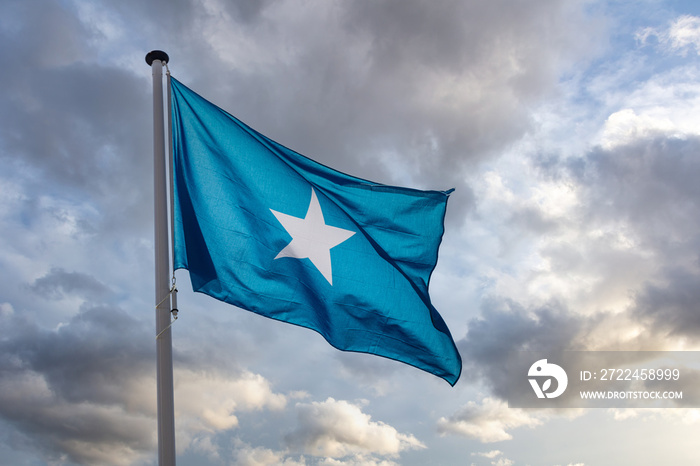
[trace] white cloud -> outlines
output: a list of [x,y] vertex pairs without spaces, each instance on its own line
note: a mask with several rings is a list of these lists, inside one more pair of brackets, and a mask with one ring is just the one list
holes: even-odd
[[515,462],[511,460],[506,458],[499,458],[498,460],[491,462],[492,465],[497,466],[512,466]]
[[637,409],[633,408],[621,409],[615,408],[608,410],[613,414],[613,418],[617,421],[627,421],[632,419],[639,420],[664,419],[671,420],[674,424],[679,423],[685,425],[691,425],[700,423],[700,409],[696,409],[678,408],[674,409],[664,408],[641,408]]
[[609,150],[618,146],[632,143],[640,139],[662,136],[671,137],[683,137],[700,134],[700,86],[697,81],[700,76],[696,67],[689,65],[674,68],[654,75],[640,82],[635,82],[622,86],[620,81],[609,84],[609,108],[611,112],[605,121],[599,134],[593,141]]
[[695,48],[696,53],[700,53],[700,17],[689,15],[682,15],[672,22],[667,29],[663,30],[656,28],[644,28],[637,33],[637,39],[642,43],[646,43],[649,37],[654,36],[663,44],[675,51],[679,51],[685,55],[689,48]]
[[361,455],[355,455],[348,459],[339,460],[332,458],[325,458],[319,462],[319,466],[400,466],[393,461],[382,459],[377,459]]
[[297,460],[293,458],[286,457],[286,452],[274,450],[262,447],[252,447],[249,445],[243,445],[236,448],[235,457],[235,464],[242,466],[302,466],[306,465],[305,459],[301,457]]
[[[621,75],[611,74],[605,90],[607,103],[613,110],[605,122],[598,141],[604,148],[609,149],[644,138],[659,136],[681,137],[700,134],[699,126],[700,122],[700,88],[697,84],[698,80],[697,68],[689,63],[656,73],[639,81],[626,82],[639,71],[632,65]],[[638,40],[644,45],[651,36],[657,37],[661,45],[674,52],[680,52],[685,55],[690,47],[700,54],[700,17],[684,15],[678,18],[666,29],[645,28],[637,33]],[[601,76],[596,79],[602,82],[606,79]]]
[[500,456],[504,453],[496,449],[488,452],[472,453],[472,456],[479,456],[495,460],[490,462],[491,465],[498,466],[511,466],[516,463],[514,461],[504,457],[495,459]]
[[492,450],[488,452],[484,452],[472,453],[472,456],[479,456],[491,459],[495,458],[503,454],[500,450]]
[[215,444],[211,436],[205,435],[194,438],[189,444],[188,449],[192,452],[196,452],[200,453],[204,455],[211,460],[220,461],[221,456],[219,449]]
[[438,422],[438,431],[442,434],[455,434],[476,439],[484,443],[503,441],[512,439],[512,435],[507,430],[513,429],[524,426],[532,428],[542,424],[541,420],[522,409],[509,408],[506,403],[492,398],[484,398],[481,405],[470,402],[456,413],[448,418],[440,418]]
[[700,18],[695,16],[685,15],[678,18],[669,28],[668,35],[672,45],[676,49],[683,49],[689,46],[695,46],[696,52],[700,53]]
[[626,144],[636,139],[647,138],[674,132],[676,127],[669,117],[673,112],[662,108],[658,108],[642,110],[643,114],[637,114],[634,109],[629,108],[618,111],[610,115],[606,121],[603,131],[602,144],[606,149],[610,149],[618,145]]
[[394,457],[404,450],[425,448],[425,445],[412,435],[399,433],[395,428],[380,421],[372,421],[370,415],[363,413],[359,406],[343,400],[328,398],[325,402],[299,403],[296,407],[300,426],[286,438],[291,448],[316,456],[323,456],[337,459],[352,455],[374,454]]
[[188,370],[176,370],[174,375],[175,393],[175,415],[177,427],[180,434],[177,445],[182,452],[192,444],[201,449],[211,444],[206,439],[213,433],[238,427],[239,422],[235,412],[266,409],[281,410],[286,406],[286,396],[273,392],[268,381],[260,375],[246,372],[236,377],[228,377],[221,374]]

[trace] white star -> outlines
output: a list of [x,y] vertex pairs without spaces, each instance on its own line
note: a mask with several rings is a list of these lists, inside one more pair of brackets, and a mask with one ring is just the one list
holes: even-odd
[[315,192],[312,187],[311,200],[306,214],[303,219],[284,214],[270,209],[275,216],[292,238],[292,240],[274,259],[288,257],[301,259],[308,258],[332,286],[332,274],[330,249],[349,239],[355,232],[335,227],[325,224],[322,211]]

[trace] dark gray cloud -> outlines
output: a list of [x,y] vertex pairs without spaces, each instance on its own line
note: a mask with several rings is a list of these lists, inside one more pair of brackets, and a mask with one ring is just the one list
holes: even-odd
[[636,295],[634,312],[636,316],[658,331],[666,333],[672,337],[685,337],[695,342],[700,338],[700,273],[696,270],[689,270],[678,267],[671,267],[663,272],[658,283],[650,283],[643,287]]
[[[683,331],[679,329],[679,322],[690,327],[689,322],[697,319],[697,315],[689,316],[687,311],[694,308],[684,296],[674,300],[669,300],[649,315],[642,314],[648,308],[641,308],[639,303],[622,313],[600,312],[590,316],[576,314],[556,303],[540,307],[524,307],[510,300],[493,298],[482,308],[482,315],[469,322],[467,335],[458,344],[464,361],[463,376],[472,383],[484,384],[495,397],[515,403],[524,392],[530,393],[528,385],[521,386],[528,366],[537,359],[545,358],[568,367],[601,367],[618,367],[621,361],[642,366],[679,369],[682,375],[678,382],[660,382],[652,380],[625,385],[624,389],[667,390],[683,391],[683,398],[668,402],[673,407],[694,407],[698,401],[694,385],[700,376],[694,368],[684,366],[685,361],[691,361],[695,354],[691,352],[675,363],[660,364],[665,356],[664,350],[678,350],[669,346],[669,336],[696,337],[697,327]],[[439,430],[475,438],[490,436],[478,432],[484,427],[458,426],[464,421],[471,426],[473,415],[481,410],[476,404],[472,403],[449,418],[440,421]],[[573,407],[571,399],[562,401],[560,410]],[[625,335],[630,328],[636,328],[638,335],[631,338]],[[496,400],[485,399],[484,403],[493,404]],[[515,418],[520,418],[522,413],[514,413]],[[524,415],[522,419],[537,420]],[[680,301],[676,307],[670,307]]]
[[[668,337],[694,344],[700,330],[698,307],[700,276],[698,249],[700,234],[700,190],[696,181],[700,173],[697,155],[700,140],[693,136],[681,137],[654,136],[607,148],[598,147],[579,157],[563,161],[551,156],[540,158],[539,167],[545,178],[570,186],[578,196],[565,216],[546,217],[547,211],[528,203],[516,204],[507,221],[520,233],[536,234],[542,239],[536,253],[546,265],[546,272],[562,283],[559,291],[550,291],[548,304],[523,304],[505,298],[490,297],[482,307],[482,316],[469,322],[467,336],[459,343],[465,362],[464,373],[476,375],[496,396],[505,397],[507,393],[503,388],[508,381],[509,353],[516,351],[540,351],[552,355],[568,350],[665,350],[672,344]],[[524,303],[540,302],[530,294],[518,298]],[[498,234],[505,237],[514,230],[507,229]],[[578,295],[566,294],[571,289],[577,289]],[[574,284],[578,281],[585,283],[580,289]],[[534,282],[535,273],[525,279]]]
[[[578,185],[583,198],[581,217],[589,230],[605,229],[625,235],[635,246],[625,253],[600,243],[603,249],[592,255],[602,264],[621,264],[614,275],[625,275],[625,268],[638,263],[651,271],[650,276],[630,290],[634,297],[633,314],[658,332],[666,332],[696,339],[700,333],[697,301],[700,278],[700,186],[696,181],[700,176],[700,161],[696,156],[700,147],[700,140],[696,137],[656,137],[637,141],[607,150],[599,148],[584,157],[566,162],[566,175]],[[590,262],[590,257],[576,256],[576,250],[569,248],[551,248],[546,252],[559,271],[573,271]],[[632,254],[639,258],[630,261]],[[611,272],[616,268],[606,267]]]
[[[446,172],[463,174],[465,169],[473,168],[473,161],[492,156],[523,135],[530,127],[528,105],[547,95],[565,60],[583,58],[583,48],[568,39],[571,28],[598,28],[596,24],[574,9],[566,9],[564,2],[530,2],[526,4],[507,2],[447,2],[437,5],[416,1],[362,2],[351,3],[347,25],[367,36],[371,42],[369,83],[382,94],[371,96],[388,106],[393,115],[396,108],[404,108],[400,132],[409,136],[402,148],[409,160],[414,156],[416,165],[434,180],[444,178]],[[395,123],[388,119],[380,124],[384,132]],[[554,48],[550,47],[553,36],[561,39]]]
[[[426,5],[417,1],[331,3],[313,10],[292,10],[283,2],[269,2],[253,14],[246,15],[223,8],[233,22],[229,28],[221,28],[213,12],[201,8],[193,12],[197,20],[184,29],[183,36],[194,35],[192,25],[206,30],[186,46],[198,49],[199,57],[179,60],[177,50],[172,51],[172,68],[175,76],[189,75],[185,83],[269,136],[317,160],[356,175],[389,183],[411,183],[436,190],[457,187],[453,211],[461,217],[474,204],[473,195],[463,179],[481,162],[494,157],[532,128],[529,107],[549,95],[561,69],[589,56],[594,45],[573,40],[572,29],[591,32],[600,28],[596,21],[568,2],[529,2],[527,6],[505,2],[450,2]],[[212,60],[220,64],[222,73],[201,73]],[[395,170],[397,160],[402,168]]]
[[137,228],[146,223],[145,208],[151,194],[148,185],[151,162],[149,157],[151,120],[149,112],[151,98],[147,92],[146,75],[139,77],[110,65],[95,63],[95,53],[89,45],[96,34],[78,19],[75,13],[55,2],[28,3],[24,2],[10,2],[3,6],[4,19],[0,34],[4,43],[12,44],[1,51],[0,62],[11,64],[1,71],[4,91],[0,99],[0,158],[7,169],[23,175],[19,179],[34,196],[60,194],[74,200],[89,199],[104,216],[97,226],[103,231],[123,231],[124,227]]
[[[30,3],[17,0],[9,0],[2,5],[3,18],[0,24],[0,36],[6,45],[0,52],[0,56],[5,64],[0,71],[4,84],[12,89],[20,88],[29,89],[24,80],[28,73],[39,74],[37,71],[67,64],[86,58],[89,50],[87,39],[90,33],[76,16],[74,12],[64,4],[43,0]],[[24,97],[5,92],[2,98],[11,99]]]
[[[569,173],[585,192],[589,220],[617,218],[632,223],[640,237],[653,242],[653,246],[661,247],[666,241],[692,239],[700,222],[697,215],[700,196],[700,186],[696,181],[700,171],[700,160],[695,156],[700,148],[700,138],[689,136],[684,138],[670,137],[661,137],[637,140],[632,143],[606,150],[599,148],[582,158],[573,160],[567,163]],[[668,237],[670,231],[684,236],[678,238]]]
[[152,380],[154,361],[152,337],[146,326],[118,308],[94,306],[84,309],[65,325],[54,331],[47,331],[20,316],[2,316],[4,337],[0,342],[0,416],[39,447],[47,461],[61,461],[82,464],[127,464],[153,449],[155,421],[152,409],[143,410],[142,393],[139,389],[143,379]]
[[[418,1],[338,4],[314,11],[298,10],[316,25],[309,30],[298,17],[278,24],[275,19],[289,7],[282,2],[102,2],[73,7],[46,2],[45,8],[30,8],[20,2],[9,2],[4,38],[18,47],[6,48],[4,60],[23,63],[8,76],[2,139],[8,161],[35,172],[32,191],[61,190],[76,197],[94,192],[99,210],[109,212],[100,228],[105,231],[146,224],[148,211],[143,208],[151,193],[146,189],[150,167],[150,102],[147,66],[138,77],[97,57],[98,45],[109,50],[109,23],[118,38],[124,28],[156,42],[151,48],[163,48],[170,52],[175,75],[191,76],[187,83],[262,131],[316,159],[352,173],[390,183],[411,182],[389,168],[399,159],[413,182],[432,189],[458,188],[451,210],[458,217],[475,202],[463,177],[477,161],[491,157],[520,137],[529,128],[528,105],[547,94],[563,62],[586,56],[584,47],[570,39],[571,29],[596,27],[576,7],[565,7],[565,2],[535,2],[526,6],[455,1],[427,7]],[[249,36],[250,45],[258,40],[270,45],[262,57],[259,50],[230,42],[237,27]],[[239,62],[221,61],[221,54],[239,48]],[[213,74],[203,70],[216,61],[222,72]],[[259,59],[266,65],[244,68]],[[230,22],[222,29],[222,18]]]
[[49,299],[60,299],[65,294],[75,293],[92,301],[98,300],[110,294],[109,288],[92,276],[78,272],[68,272],[60,268],[53,268],[44,276],[37,279],[30,287],[31,290],[43,297]]
[[529,309],[511,300],[498,298],[492,298],[482,306],[482,317],[470,320],[466,337],[457,343],[463,358],[463,376],[483,381],[495,395],[505,399],[509,385],[512,379],[509,363],[513,354],[520,351],[547,352],[553,355],[563,351],[584,350],[582,338],[592,330],[598,318],[589,318],[573,315],[564,306],[555,302],[539,308]]

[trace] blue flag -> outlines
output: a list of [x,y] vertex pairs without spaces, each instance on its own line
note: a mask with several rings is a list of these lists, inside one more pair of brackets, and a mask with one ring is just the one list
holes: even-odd
[[454,385],[461,374],[461,358],[447,326],[430,301],[427,285],[437,261],[438,248],[444,231],[443,223],[449,192],[392,187],[356,178],[321,165],[263,136],[177,81],[171,78],[175,200],[174,233],[175,267],[188,269],[194,290],[255,313],[318,331],[331,345],[341,350],[370,353],[403,362],[439,376]]

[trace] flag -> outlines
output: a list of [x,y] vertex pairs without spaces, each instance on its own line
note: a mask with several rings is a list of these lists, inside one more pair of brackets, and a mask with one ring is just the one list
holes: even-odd
[[454,386],[461,372],[461,358],[446,324],[431,303],[427,284],[436,265],[449,191],[425,191],[383,185],[338,172],[274,142],[171,78],[172,140],[174,159],[174,267],[188,269],[194,290],[264,316],[314,330],[340,350],[369,353],[400,361],[441,377]]

